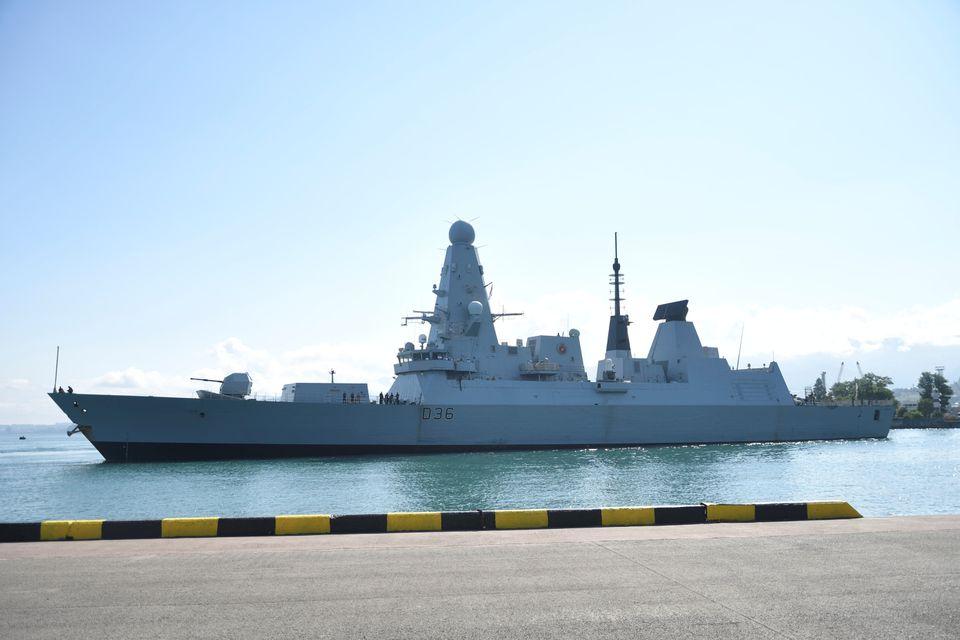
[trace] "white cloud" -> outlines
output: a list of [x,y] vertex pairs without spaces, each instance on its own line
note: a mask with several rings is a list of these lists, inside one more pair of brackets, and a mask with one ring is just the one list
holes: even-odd
[[129,367],[123,370],[108,372],[94,379],[90,383],[93,388],[100,388],[118,390],[145,390],[165,387],[170,383],[170,379],[162,373],[155,371],[147,371],[134,367]]
[[95,393],[190,396],[198,388],[216,388],[208,383],[190,381],[191,377],[217,380],[232,372],[249,372],[254,382],[254,393],[261,396],[277,396],[283,384],[302,381],[319,381],[329,379],[329,369],[333,364],[338,380],[368,382],[372,388],[387,388],[392,380],[390,354],[380,353],[370,345],[344,344],[316,344],[274,354],[248,345],[236,337],[230,337],[212,346],[208,351],[210,360],[206,365],[186,372],[170,374],[158,371],[147,371],[134,367],[106,373],[83,383],[83,390]]
[[698,324],[704,334],[725,345],[736,350],[741,324],[745,325],[744,353],[776,353],[779,361],[818,353],[834,355],[839,357],[873,352],[894,344],[901,352],[920,345],[947,347],[960,345],[960,299],[929,305],[917,305],[889,314],[873,312],[859,307],[821,308],[806,309],[782,307],[740,309],[730,306],[703,309],[691,314],[691,319],[704,318]]
[[215,345],[211,351],[215,361],[215,367],[198,370],[192,374],[196,377],[218,377],[233,371],[249,372],[254,382],[254,389],[256,394],[277,395],[285,383],[305,381],[320,381],[329,379],[329,369],[335,368],[337,380],[345,381],[368,382],[372,388],[388,388],[392,380],[391,354],[381,352],[370,344],[340,343],[335,344],[323,343],[309,345],[275,354],[248,346],[238,338],[231,337]]
[[6,380],[0,381],[0,389],[9,390],[22,390],[28,388],[30,385],[30,381],[25,378],[12,378]]
[[270,360],[270,356],[266,351],[254,349],[243,343],[239,338],[231,337],[218,343],[212,347],[211,352],[219,365],[233,369],[240,369],[257,365],[262,365]]

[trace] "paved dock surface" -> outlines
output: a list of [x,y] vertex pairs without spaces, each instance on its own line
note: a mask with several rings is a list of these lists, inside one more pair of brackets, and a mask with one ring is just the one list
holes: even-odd
[[271,538],[174,539],[0,544],[0,638],[302,638],[820,638],[960,638],[960,515],[811,522],[720,524],[652,527],[354,535]]

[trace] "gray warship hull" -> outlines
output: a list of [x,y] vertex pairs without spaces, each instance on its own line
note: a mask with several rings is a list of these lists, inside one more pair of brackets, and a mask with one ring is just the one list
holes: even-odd
[[892,423],[893,406],[860,403],[826,404],[810,395],[802,400],[791,395],[776,361],[759,367],[732,368],[716,347],[703,345],[692,322],[687,320],[687,299],[658,306],[652,320],[660,323],[646,357],[634,357],[628,334],[629,317],[622,312],[620,263],[615,239],[612,281],[614,295],[606,351],[593,381],[586,374],[578,330],[509,341],[499,340],[494,321],[513,314],[492,312],[483,268],[474,245],[475,231],[466,221],[452,224],[432,310],[420,310],[402,320],[430,325],[430,331],[398,349],[386,402],[370,403],[366,383],[334,384],[332,369],[330,383],[300,382],[285,384],[278,402],[251,399],[252,379],[248,373],[234,372],[220,380],[193,378],[221,384],[219,391],[197,390],[198,398],[51,393],[51,397],[108,461],[260,458],[371,453],[613,447],[754,442],[773,442],[886,437]]
[[893,415],[893,406],[856,405],[737,406],[733,405],[597,405],[453,404],[437,405],[319,404],[209,398],[205,399],[77,394],[50,394],[52,398],[108,461],[125,462],[300,457],[378,453],[585,448],[752,442],[776,442],[887,437]]

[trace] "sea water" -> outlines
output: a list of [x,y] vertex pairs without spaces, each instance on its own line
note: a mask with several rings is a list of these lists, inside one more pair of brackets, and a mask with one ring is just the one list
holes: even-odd
[[46,519],[143,519],[184,516],[263,516],[308,513],[335,514],[509,508],[553,508],[838,499],[847,500],[866,516],[960,513],[960,429],[897,430],[880,440],[439,454],[375,455],[281,460],[108,464],[82,436],[67,437],[66,427],[0,428],[0,521],[34,521]]

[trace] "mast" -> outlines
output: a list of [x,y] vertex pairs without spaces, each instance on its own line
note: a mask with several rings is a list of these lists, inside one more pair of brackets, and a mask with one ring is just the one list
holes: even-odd
[[618,236],[615,231],[615,258],[613,264],[613,279],[615,298],[614,315],[619,317],[621,313],[620,304],[620,264],[618,258]]
[[613,264],[613,271],[611,284],[614,288],[614,313],[611,317],[608,332],[607,350],[608,356],[613,352],[627,352],[625,356],[629,358],[630,347],[628,333],[629,317],[621,314],[621,302],[620,287],[622,283],[621,268],[618,257],[618,236],[615,232],[615,256]]
[[59,353],[60,349],[59,344],[56,348],[55,376],[54,381],[53,390],[54,394],[57,390],[58,373],[59,359]]

